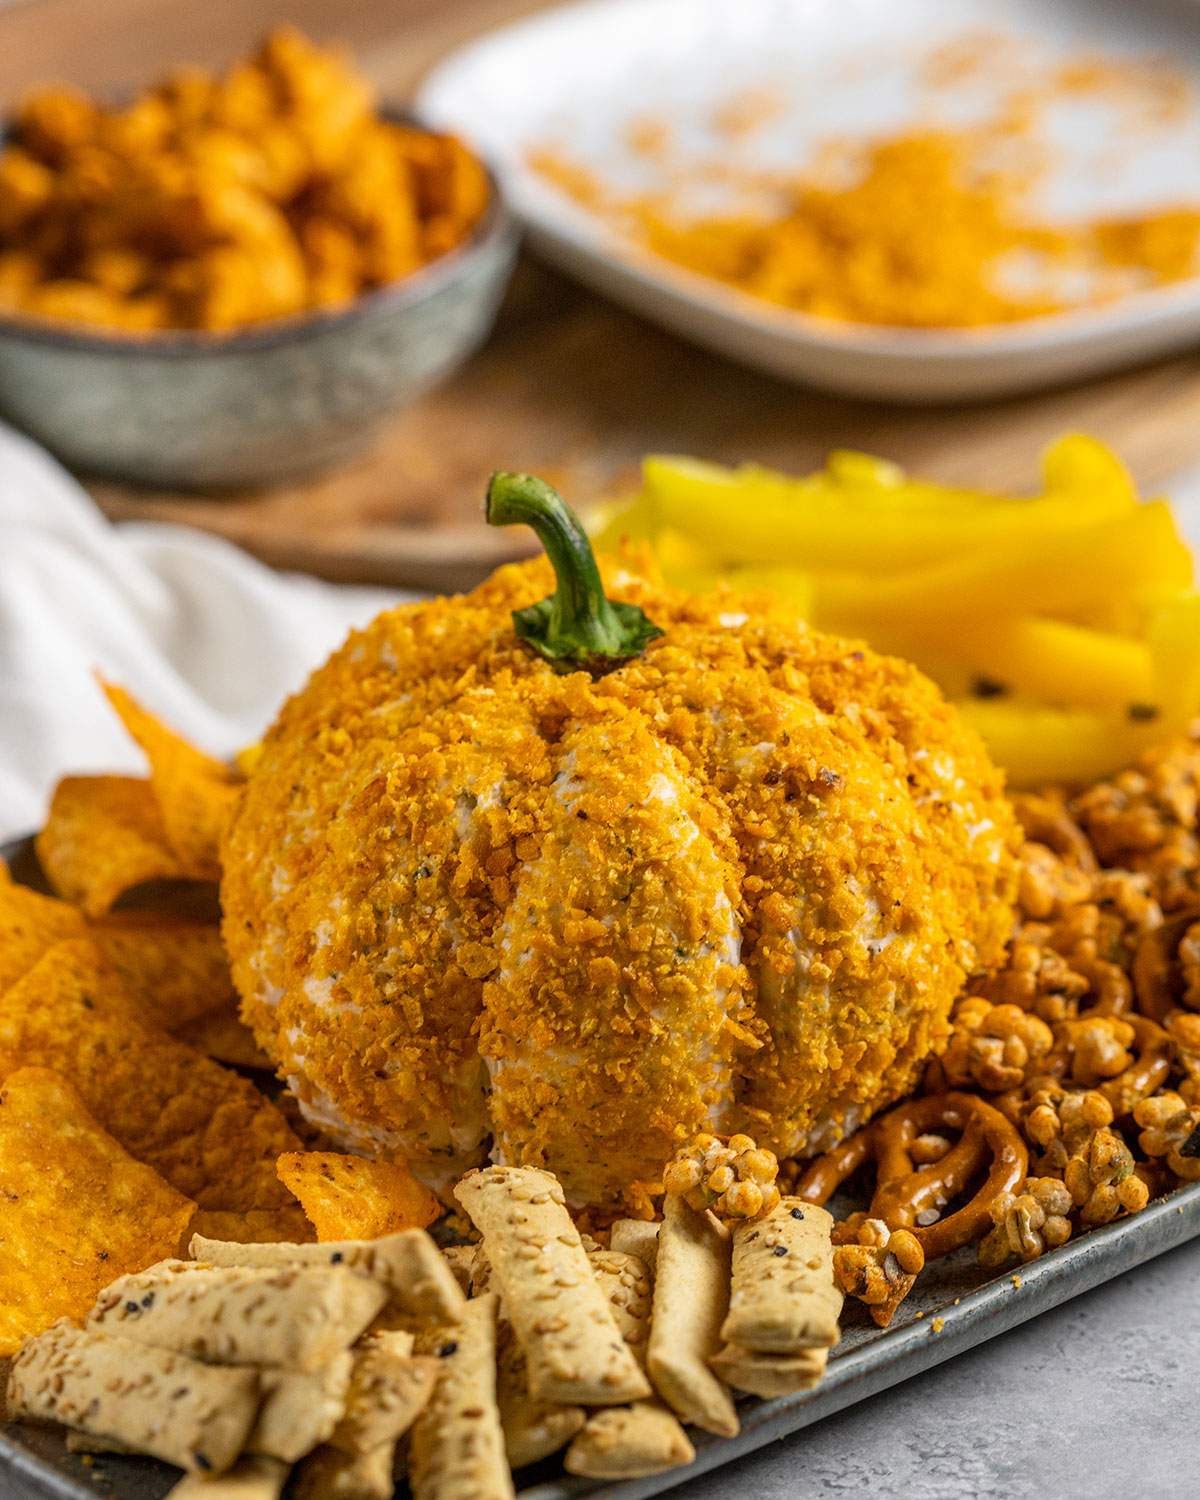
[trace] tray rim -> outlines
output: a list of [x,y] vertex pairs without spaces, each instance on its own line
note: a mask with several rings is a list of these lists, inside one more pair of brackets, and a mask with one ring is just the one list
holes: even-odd
[[[826,1375],[814,1390],[764,1401],[749,1397],[739,1402],[742,1430],[732,1439],[692,1432],[697,1457],[689,1466],[646,1478],[608,1483],[566,1476],[534,1482],[518,1489],[518,1500],[578,1500],[601,1495],[607,1500],[644,1500],[716,1469],[953,1358],[1200,1235],[1200,1181],[1175,1188],[1136,1215],[1094,1229],[1030,1263],[1004,1271],[952,1302],[893,1328],[874,1332],[854,1348],[832,1355]],[[58,1500],[93,1500],[109,1491],[84,1476],[76,1477],[21,1442],[23,1424],[0,1421],[0,1497],[13,1479],[28,1492]],[[19,865],[14,878],[23,883],[19,866],[34,856],[32,836],[0,842],[0,859]],[[0,1382],[6,1379],[7,1361],[0,1358]],[[0,1384],[0,1418],[4,1415]]]

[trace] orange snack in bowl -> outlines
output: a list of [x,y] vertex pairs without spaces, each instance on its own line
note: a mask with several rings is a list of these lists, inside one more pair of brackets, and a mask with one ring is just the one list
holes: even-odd
[[278,1176],[299,1201],[322,1242],[349,1239],[375,1239],[407,1229],[424,1228],[438,1217],[442,1208],[437,1198],[414,1179],[404,1163],[381,1161],[329,1152],[290,1152],[280,1156],[277,1165]]
[[320,48],[289,27],[271,33],[255,54],[219,77],[192,68],[179,71],[121,108],[107,108],[68,88],[45,88],[29,97],[15,115],[12,145],[0,155],[0,310],[124,332],[178,329],[228,330],[347,303],[360,293],[410,274],[465,240],[487,205],[490,189],[485,169],[458,141],[379,118],[370,86],[338,50]]
[[0,1089],[0,1251],[6,1268],[0,1293],[0,1356],[13,1355],[25,1337],[41,1332],[60,1317],[83,1318],[99,1291],[115,1277],[174,1255],[194,1213],[196,1204],[170,1186],[155,1170],[135,1160],[95,1120],[69,1083],[53,1071],[29,1066],[10,1074]]

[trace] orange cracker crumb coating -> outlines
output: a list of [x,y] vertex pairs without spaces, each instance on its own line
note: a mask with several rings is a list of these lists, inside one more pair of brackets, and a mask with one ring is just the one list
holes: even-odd
[[609,676],[557,675],[516,640],[509,613],[547,593],[552,574],[541,560],[502,569],[471,595],[392,609],[349,640],[281,710],[223,841],[225,935],[246,1017],[314,1120],[348,1150],[408,1157],[425,1180],[440,1187],[493,1146],[501,1160],[550,1167],[575,1203],[616,1204],[630,1183],[655,1181],[674,1150],[700,1128],[744,1129],[781,1155],[822,1151],[914,1085],[922,1058],[946,1042],[950,1004],[967,976],[996,964],[1010,929],[1016,835],[998,771],[934,686],[910,665],[804,629],[783,607],[722,592],[695,598],[607,568],[612,596],[642,605],[666,635]]

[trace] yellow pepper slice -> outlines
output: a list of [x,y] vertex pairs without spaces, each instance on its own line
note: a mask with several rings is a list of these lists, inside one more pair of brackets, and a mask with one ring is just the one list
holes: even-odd
[[1033,789],[1050,783],[1074,784],[1099,779],[1127,766],[1143,751],[1172,732],[1159,720],[1140,722],[1127,716],[1079,708],[1054,708],[1013,699],[964,699],[957,704],[962,715],[983,738],[997,764],[1004,769],[1010,786]]

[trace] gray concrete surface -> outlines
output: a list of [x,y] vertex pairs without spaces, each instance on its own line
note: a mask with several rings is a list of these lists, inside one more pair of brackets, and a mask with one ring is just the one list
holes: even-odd
[[1194,1241],[913,1380],[673,1492],[683,1500],[817,1500],[868,1497],[872,1500],[1189,1500],[1200,1495],[1200,1241]]

